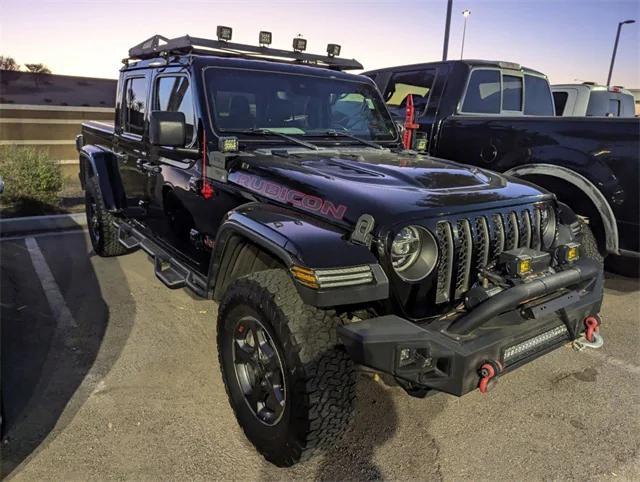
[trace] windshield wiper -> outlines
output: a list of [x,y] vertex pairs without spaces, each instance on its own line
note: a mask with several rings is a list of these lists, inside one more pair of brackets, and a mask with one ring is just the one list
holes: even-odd
[[330,129],[331,130],[324,131],[326,135],[334,137],[344,137],[355,140],[363,144],[383,151],[384,147],[374,142],[366,140],[351,134],[347,132]]
[[317,150],[320,148],[315,145],[277,131],[265,128],[252,128],[252,129],[233,131],[235,132],[254,135],[272,135],[280,137],[287,140],[291,142],[312,150]]

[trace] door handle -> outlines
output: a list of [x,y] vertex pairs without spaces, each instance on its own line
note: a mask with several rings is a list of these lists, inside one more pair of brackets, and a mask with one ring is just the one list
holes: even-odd
[[188,183],[189,191],[193,193],[200,194],[202,186],[202,179],[197,177],[190,177],[188,181]]
[[146,163],[144,159],[137,159],[136,163],[136,167],[142,171],[146,171],[149,175],[153,174],[157,174],[161,173],[161,167],[155,163],[147,162]]
[[126,163],[128,158],[127,154],[123,152],[113,152],[114,155],[118,161],[122,163]]

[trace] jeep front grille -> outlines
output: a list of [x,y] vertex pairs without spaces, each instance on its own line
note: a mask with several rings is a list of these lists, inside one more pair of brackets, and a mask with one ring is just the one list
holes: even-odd
[[521,247],[540,249],[543,227],[540,209],[551,209],[547,204],[499,213],[490,213],[472,217],[466,217],[452,221],[442,221],[437,224],[436,235],[440,255],[437,270],[437,278],[436,303],[443,303],[461,299],[477,279],[479,269],[492,264],[503,251]]

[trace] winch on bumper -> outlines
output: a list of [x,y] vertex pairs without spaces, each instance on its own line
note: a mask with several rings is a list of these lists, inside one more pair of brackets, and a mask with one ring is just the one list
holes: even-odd
[[355,362],[395,376],[405,388],[427,388],[460,396],[486,384],[480,382],[490,374],[491,378],[514,369],[572,340],[576,340],[585,329],[585,321],[599,312],[602,298],[603,280],[601,265],[591,259],[580,259],[561,271],[544,273],[530,280],[499,291],[456,317],[446,317],[423,324],[418,324],[395,315],[377,317],[341,326],[338,333],[347,351]]

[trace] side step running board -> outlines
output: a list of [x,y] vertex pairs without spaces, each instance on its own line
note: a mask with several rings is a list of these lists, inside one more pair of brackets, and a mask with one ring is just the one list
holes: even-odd
[[153,260],[156,277],[170,289],[189,288],[200,297],[208,297],[206,278],[191,269],[175,258],[169,253],[147,237],[139,230],[129,224],[124,222],[120,223],[117,222],[113,224],[118,228],[118,241],[129,250],[141,249],[147,253]]

